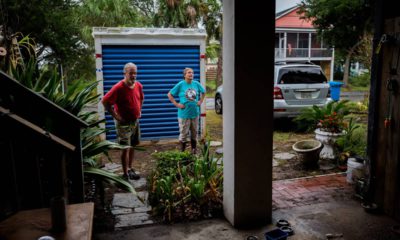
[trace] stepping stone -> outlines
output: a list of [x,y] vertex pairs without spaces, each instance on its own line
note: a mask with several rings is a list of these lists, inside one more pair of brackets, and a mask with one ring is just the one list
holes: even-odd
[[134,211],[136,213],[146,213],[152,210],[152,207],[150,206],[147,206],[143,207],[135,208]]
[[113,209],[112,208],[111,213],[114,215],[128,214],[132,213],[132,209],[128,208],[121,208],[117,207]]
[[139,200],[138,197],[131,193],[115,193],[114,196],[112,203],[113,208],[114,207],[121,208],[134,208],[145,207],[146,205]]
[[143,188],[146,187],[147,183],[147,181],[145,177],[141,177],[140,179],[136,180],[130,180],[130,184],[131,182],[132,184],[135,189],[139,188]]
[[278,154],[274,154],[274,158],[284,160],[290,160],[296,157],[296,155],[291,153],[276,153]]
[[273,160],[273,167],[275,167],[279,166],[279,162],[274,159]]
[[138,226],[150,224],[153,224],[153,221],[151,220],[150,219],[151,216],[149,214],[145,213],[134,213],[130,214],[120,215],[116,216],[116,221],[115,228],[121,228],[134,226]]
[[223,148],[220,148],[216,149],[215,153],[219,154],[223,154]]
[[122,169],[122,165],[121,164],[113,163],[106,163],[104,167],[102,169],[112,172],[114,172],[118,171]]
[[222,142],[218,141],[210,141],[210,146],[213,147],[222,146]]

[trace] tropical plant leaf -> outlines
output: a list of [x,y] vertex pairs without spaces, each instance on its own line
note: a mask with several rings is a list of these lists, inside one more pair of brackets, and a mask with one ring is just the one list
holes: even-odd
[[137,195],[137,194],[131,183],[125,180],[116,174],[108,171],[97,168],[91,167],[85,167],[84,169],[84,173],[94,178],[101,179],[102,181],[106,180],[110,183],[118,187],[119,188]]

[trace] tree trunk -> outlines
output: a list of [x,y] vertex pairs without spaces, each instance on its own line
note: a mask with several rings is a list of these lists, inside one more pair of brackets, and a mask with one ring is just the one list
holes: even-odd
[[343,87],[347,87],[348,85],[349,74],[350,64],[351,53],[349,51],[348,54],[347,53],[344,65],[343,80]]
[[343,87],[347,87],[349,82],[349,77],[350,65],[350,61],[353,54],[355,50],[362,42],[362,40],[358,42],[349,49],[347,53],[344,66],[343,81]]
[[223,67],[223,59],[222,54],[223,50],[222,49],[222,44],[221,46],[221,50],[219,52],[218,60],[217,65],[217,69],[216,84],[216,88],[222,84],[223,80],[222,78],[223,70],[222,65]]

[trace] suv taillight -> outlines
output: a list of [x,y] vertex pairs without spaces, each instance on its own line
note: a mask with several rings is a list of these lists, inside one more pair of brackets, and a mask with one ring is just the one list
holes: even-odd
[[283,95],[281,89],[278,87],[274,87],[273,98],[276,99],[283,99]]

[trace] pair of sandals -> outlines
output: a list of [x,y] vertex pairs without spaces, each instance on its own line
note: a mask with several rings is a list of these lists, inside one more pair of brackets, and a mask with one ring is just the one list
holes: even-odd
[[132,180],[136,180],[140,179],[140,177],[133,169],[129,169],[128,172],[128,174],[124,174],[123,177],[126,180],[130,179]]
[[279,229],[288,234],[288,236],[290,236],[294,234],[294,232],[290,224],[287,220],[281,219],[277,221],[276,225]]

